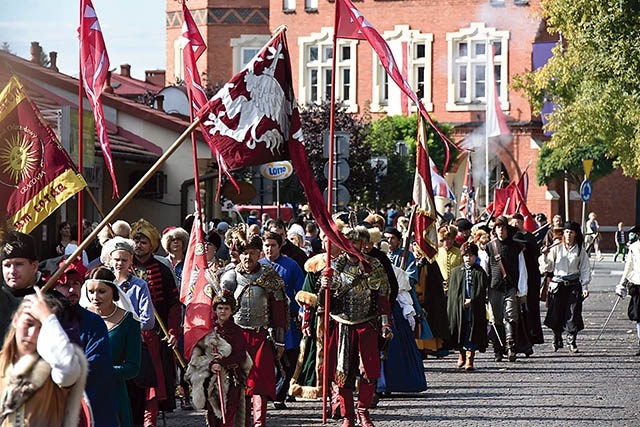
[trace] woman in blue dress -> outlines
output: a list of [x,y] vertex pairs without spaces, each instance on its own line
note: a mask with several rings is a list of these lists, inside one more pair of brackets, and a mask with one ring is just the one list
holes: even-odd
[[116,303],[122,295],[126,299],[126,295],[119,293],[118,289],[114,282],[115,277],[112,271],[102,266],[92,271],[85,284],[85,292],[90,304],[88,309],[101,316],[107,326],[113,360],[116,379],[116,396],[119,422],[121,426],[132,426],[133,422],[130,403],[126,385],[126,381],[135,377],[140,369],[141,349],[142,344],[140,323],[135,320],[132,313],[119,307]]

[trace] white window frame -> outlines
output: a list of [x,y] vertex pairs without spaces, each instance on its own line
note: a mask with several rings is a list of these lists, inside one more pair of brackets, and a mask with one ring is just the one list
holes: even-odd
[[296,0],[283,0],[283,11],[286,12],[291,12],[295,11],[296,7]]
[[318,0],[305,0],[305,11],[310,12],[314,12],[318,10]]
[[174,85],[178,80],[183,81],[184,79],[183,72],[184,74],[183,65],[183,49],[186,43],[184,37],[178,37],[178,39],[174,41],[174,74],[175,78],[174,82],[169,82]]
[[[476,81],[474,71],[479,66],[484,64],[485,78],[488,47],[486,43],[491,42],[500,46],[500,51],[494,58],[494,66],[500,66],[500,73],[496,77],[496,82],[499,86],[499,99],[503,110],[509,110],[510,106],[508,94],[508,71],[509,43],[510,35],[509,31],[499,31],[492,27],[486,27],[484,23],[471,23],[470,27],[462,29],[455,33],[447,33],[448,53],[448,95],[446,107],[447,111],[481,111],[486,109],[486,88],[483,96],[478,96],[474,93]],[[459,96],[460,80],[460,75],[458,71],[462,65],[468,66],[465,75],[467,83],[467,88],[465,96]],[[463,57],[458,57],[458,49],[461,43],[467,43],[467,55]],[[475,53],[473,47],[485,43],[484,53],[480,54]]]
[[[408,25],[396,25],[394,30],[383,32],[383,38],[388,42],[398,66],[402,67],[402,43],[406,42],[408,52],[406,52],[407,64],[407,73],[405,77],[414,91],[418,91],[418,67],[424,67],[424,92],[421,100],[428,111],[433,111],[432,94],[432,56],[433,34],[429,33],[422,33],[418,30],[410,30]],[[372,91],[372,101],[370,105],[371,112],[385,112],[395,114],[400,114],[401,106],[390,107],[385,95],[395,96],[401,92],[394,81],[389,78],[381,64],[377,54],[373,53]],[[415,50],[420,43],[425,45],[425,54],[423,58],[416,59],[414,56]],[[409,100],[409,111],[413,112],[417,111],[417,106]]]
[[[331,50],[333,42],[333,27],[323,27],[319,33],[313,33],[307,37],[298,38],[299,50],[299,82],[298,97],[301,105],[320,104],[330,100],[330,93],[326,93],[326,88],[331,85],[330,77],[331,75],[332,59],[326,55],[327,50]],[[345,107],[348,113],[358,113],[357,95],[357,48],[358,40],[338,39],[337,48],[339,55],[336,62],[337,71],[336,78],[336,85],[338,89],[336,93],[336,102]],[[312,96],[313,89],[311,79],[312,73],[316,73],[318,80],[316,96]],[[317,48],[317,59],[311,60],[309,53],[311,47]],[[343,48],[348,49],[349,53],[349,59],[342,59]],[[343,77],[346,72],[350,75],[350,80],[347,88]]]
[[260,34],[258,35],[244,34],[237,38],[233,38],[229,41],[232,48],[233,64],[233,73],[234,75],[242,70],[247,65],[247,61],[243,61],[243,53],[248,49],[256,49],[256,54],[269,40],[271,36]]

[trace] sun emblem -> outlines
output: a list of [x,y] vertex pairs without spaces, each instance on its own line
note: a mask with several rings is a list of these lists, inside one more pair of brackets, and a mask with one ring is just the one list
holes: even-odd
[[33,143],[23,132],[13,132],[6,137],[4,143],[0,149],[0,169],[4,175],[9,177],[13,182],[18,183],[24,180],[36,172],[39,161],[37,153],[33,149]]

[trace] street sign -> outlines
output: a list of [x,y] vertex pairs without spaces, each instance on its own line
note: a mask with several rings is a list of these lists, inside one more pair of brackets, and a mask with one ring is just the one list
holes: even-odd
[[[342,209],[346,208],[350,200],[350,194],[347,188],[340,184],[334,189],[333,203],[336,208],[336,211],[340,211]],[[326,187],[323,194],[326,203],[328,199],[328,192]]]
[[[339,131],[334,131],[335,146],[334,147],[334,156],[342,158],[349,158],[350,135],[349,132]],[[323,143],[323,157],[328,159],[329,155],[329,150],[330,146],[329,141],[329,131],[325,131],[322,133]]]
[[592,159],[586,159],[584,160],[583,161],[583,167],[585,175],[585,179],[588,180],[589,180],[590,174],[593,164],[594,160]]
[[377,169],[377,176],[379,177],[388,175],[387,174],[387,157],[383,156],[381,157],[372,157],[370,160],[371,168],[373,169]]
[[273,162],[261,165],[260,170],[261,174],[266,178],[274,180],[282,180],[287,178],[291,175],[293,171],[293,167],[291,163],[287,161],[280,161],[276,162]]
[[581,183],[580,190],[580,195],[583,202],[589,202],[591,198],[592,194],[592,185],[590,181],[586,179]]
[[[349,176],[350,172],[349,165],[345,159],[341,159],[336,162],[335,167],[333,172],[334,174],[334,179],[339,183],[346,181]],[[324,177],[328,179],[329,177],[329,162],[326,162],[324,168]]]

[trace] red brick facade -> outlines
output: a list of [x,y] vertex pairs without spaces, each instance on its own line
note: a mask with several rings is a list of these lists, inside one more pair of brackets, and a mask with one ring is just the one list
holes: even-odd
[[[484,105],[479,105],[472,111],[456,111],[450,108],[448,102],[450,81],[448,67],[449,47],[447,36],[477,24],[508,33],[508,53],[506,65],[510,84],[512,76],[532,69],[532,46],[534,42],[552,40],[539,17],[539,0],[524,1],[520,0],[353,0],[356,7],[381,34],[395,29],[397,25],[407,25],[409,29],[432,35],[430,59],[431,114],[437,121],[455,123],[454,139],[460,141],[484,122]],[[333,27],[334,15],[334,0],[316,0],[317,9],[309,10],[304,7],[315,2],[306,0],[190,0],[188,5],[198,23],[210,23],[199,27],[209,47],[207,53],[199,63],[200,70],[206,70],[209,80],[214,86],[226,82],[232,74],[230,39],[246,34],[268,34],[283,24],[287,26],[287,34],[296,91],[300,89],[300,38],[307,38],[314,33],[320,33],[323,27]],[[507,116],[513,137],[509,145],[491,150],[497,155],[509,177],[514,180],[529,165],[530,190],[528,196],[528,206],[532,212],[544,212],[550,215],[564,212],[563,189],[562,181],[548,186],[537,186],[535,173],[538,154],[538,144],[545,140],[538,117],[533,117],[529,103],[519,93],[509,90]],[[587,209],[597,211],[601,225],[613,227],[620,220],[630,225],[636,220],[636,182],[617,172],[595,184],[593,197]],[[373,65],[374,52],[365,40],[357,43],[356,90],[357,114],[366,113],[372,97]],[[180,4],[172,0],[167,2],[167,80],[170,84],[174,78],[174,42],[180,34]],[[582,205],[580,200],[570,200],[570,218],[580,220]],[[560,195],[560,200],[549,200],[549,189]],[[268,26],[257,23],[262,16],[268,16]],[[457,194],[462,183],[454,182]],[[294,10],[282,10],[285,4]],[[257,19],[247,19],[252,12]]]

